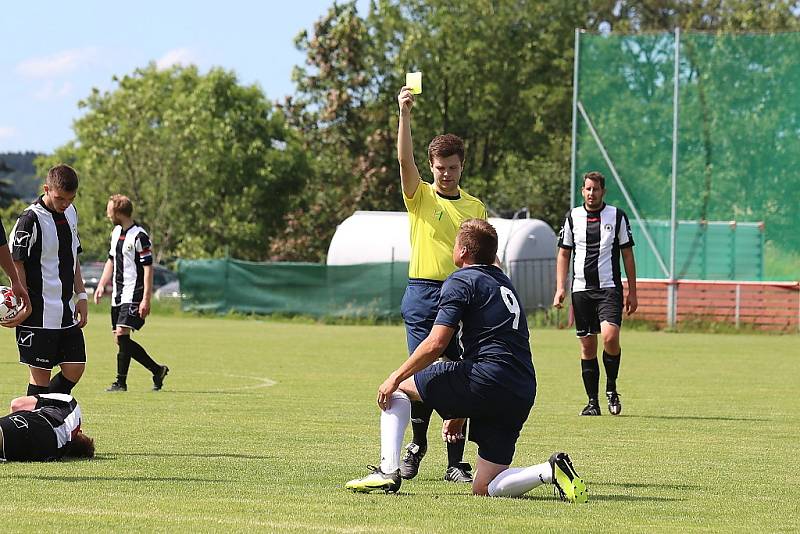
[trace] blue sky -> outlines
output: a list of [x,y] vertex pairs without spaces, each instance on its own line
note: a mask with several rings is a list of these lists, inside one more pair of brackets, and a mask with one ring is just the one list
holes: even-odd
[[[177,63],[195,63],[204,71],[215,65],[234,70],[243,84],[258,83],[272,101],[294,92],[290,77],[294,65],[302,64],[304,57],[293,45],[293,37],[304,28],[308,28],[333,5],[333,0],[247,1],[174,0],[123,2],[77,0],[73,2],[9,2],[3,4],[2,41],[0,48],[0,152],[33,150],[39,152],[50,152],[73,138],[71,123],[80,113],[76,103],[95,87],[105,90],[113,88],[112,76],[127,74],[151,61],[164,66]],[[357,0],[359,14],[366,15],[369,0]]]

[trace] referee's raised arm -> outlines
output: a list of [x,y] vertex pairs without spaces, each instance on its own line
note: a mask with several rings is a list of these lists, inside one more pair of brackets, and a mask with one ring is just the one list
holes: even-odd
[[404,195],[408,198],[412,198],[416,192],[421,179],[420,174],[414,160],[413,149],[413,145],[411,133],[411,109],[414,103],[414,98],[409,87],[403,86],[398,96],[398,102],[400,111],[399,118],[397,149],[397,155],[400,166],[401,184]]

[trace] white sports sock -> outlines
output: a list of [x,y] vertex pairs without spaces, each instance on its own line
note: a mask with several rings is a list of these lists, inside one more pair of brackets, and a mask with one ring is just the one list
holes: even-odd
[[380,467],[381,471],[388,474],[393,473],[399,468],[401,450],[402,450],[404,434],[411,417],[411,403],[409,397],[403,392],[397,391],[392,394],[388,409],[381,412],[381,458]]
[[536,465],[525,468],[510,468],[502,472],[489,483],[488,490],[490,496],[518,497],[536,487],[545,483],[552,483],[552,468],[548,461],[541,464]]

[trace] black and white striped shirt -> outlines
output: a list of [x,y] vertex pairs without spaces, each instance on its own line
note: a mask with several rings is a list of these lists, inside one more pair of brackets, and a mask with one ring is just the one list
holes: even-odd
[[81,247],[77,228],[78,220],[76,209],[72,204],[62,213],[51,211],[41,197],[20,215],[12,230],[10,239],[13,259],[24,263],[27,286],[32,305],[32,312],[22,325],[33,328],[62,329],[75,325],[73,295],[76,268]]
[[141,303],[144,293],[144,266],[152,265],[153,261],[149,236],[143,228],[134,222],[127,230],[118,225],[112,230],[109,257],[113,263],[113,282],[112,299],[113,305],[117,306],[121,304]]
[[590,212],[583,206],[573,208],[567,213],[565,222],[560,233],[558,247],[573,250],[573,276],[572,291],[576,292],[594,289],[609,288],[622,288],[620,265],[620,249],[634,246],[629,221],[624,211],[613,206],[604,204],[599,211]]

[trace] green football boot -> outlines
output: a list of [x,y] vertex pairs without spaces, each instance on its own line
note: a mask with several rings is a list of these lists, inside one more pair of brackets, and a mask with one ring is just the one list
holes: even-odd
[[552,479],[554,485],[558,492],[561,499],[571,503],[588,503],[588,490],[584,481],[579,476],[575,470],[567,453],[563,452],[557,452],[550,457],[549,462],[553,470]]

